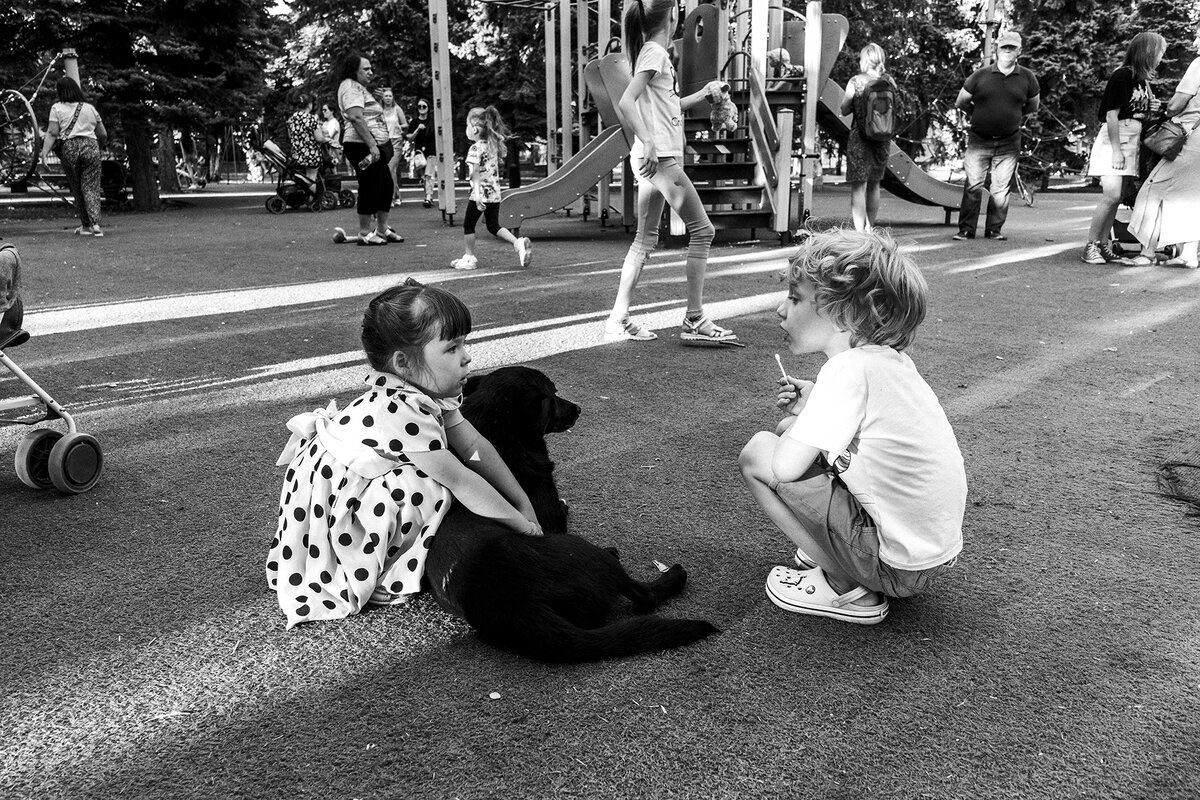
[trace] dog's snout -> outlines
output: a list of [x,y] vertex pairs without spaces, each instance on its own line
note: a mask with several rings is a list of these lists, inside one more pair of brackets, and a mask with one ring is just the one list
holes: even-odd
[[580,417],[582,409],[576,404],[561,398],[555,397],[555,415],[556,423],[555,428],[556,432],[561,432],[570,429]]

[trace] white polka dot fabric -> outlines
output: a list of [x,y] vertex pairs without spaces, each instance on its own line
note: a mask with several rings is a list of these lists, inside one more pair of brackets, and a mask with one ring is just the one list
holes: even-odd
[[332,401],[327,408],[300,415],[288,422],[294,436],[278,462],[288,466],[281,493],[278,527],[267,558],[266,577],[286,617],[288,630],[305,621],[339,619],[359,612],[367,602],[397,603],[419,592],[428,547],[452,500],[449,491],[411,464],[406,454],[446,448],[446,429],[462,421],[458,407],[462,399],[436,400],[394,375],[373,371],[366,379],[371,388],[340,412]]

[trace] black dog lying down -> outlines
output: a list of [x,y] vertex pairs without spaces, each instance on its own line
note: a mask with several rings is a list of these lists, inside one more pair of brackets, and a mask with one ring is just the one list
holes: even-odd
[[542,372],[526,367],[507,367],[468,381],[462,412],[467,419],[494,445],[530,498],[546,537],[524,537],[455,503],[432,540],[424,578],[440,606],[467,621],[490,644],[544,661],[585,661],[667,649],[688,644],[718,631],[710,622],[645,616],[604,624],[620,594],[626,596],[637,612],[648,612],[683,589],[687,573],[678,563],[649,584],[633,580],[619,563],[615,549],[603,549],[565,532],[567,513],[553,479],[553,466],[544,439],[546,433],[567,431],[579,417],[580,407],[557,396],[555,386]]

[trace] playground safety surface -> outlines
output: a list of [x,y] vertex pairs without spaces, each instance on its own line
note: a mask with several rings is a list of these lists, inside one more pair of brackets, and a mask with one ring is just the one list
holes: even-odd
[[[439,212],[408,201],[391,216],[407,243],[377,248],[335,247],[331,229],[355,224],[351,212],[266,214],[259,199],[232,197],[149,215],[110,214],[102,241],[74,235],[67,210],[0,210],[0,236],[22,249],[29,343],[9,353],[102,442],[107,463],[97,488],[75,497],[24,488],[10,464],[23,428],[0,428],[0,550],[4,557],[0,794],[9,797],[824,797],[1195,797],[1200,791],[1195,517],[1157,491],[1157,467],[1194,438],[1200,271],[1087,266],[1078,259],[1095,196],[1056,194],[1010,210],[1007,242],[952,242],[941,212],[885,197],[881,217],[924,268],[931,306],[911,355],[946,407],[966,460],[970,492],[959,566],[928,596],[894,602],[886,623],[869,629],[781,612],[762,593],[767,571],[791,558],[786,541],[755,508],[736,473],[736,453],[755,431],[772,425],[776,351],[796,376],[816,375],[820,358],[787,356],[773,313],[788,252],[772,241],[718,242],[705,288],[709,312],[749,345],[736,351],[683,348],[676,337],[683,297],[682,250],[657,254],[635,297],[635,315],[659,330],[657,342],[604,344],[599,334],[630,235],[564,215],[526,222],[534,266],[521,272],[510,249],[480,231],[478,273],[460,274],[447,266],[461,251],[461,231],[443,225]],[[358,393],[360,313],[373,292],[410,274],[458,292],[473,310],[475,368],[525,361],[545,371],[585,411],[574,431],[550,440],[575,532],[618,549],[635,574],[651,575],[653,559],[687,566],[690,586],[663,613],[711,618],[724,633],[687,649],[624,661],[551,668],[491,650],[428,600],[286,632],[261,567],[274,527],[288,417]],[[847,218],[845,187],[824,187],[815,198],[816,225]],[[15,380],[1,379],[0,398],[19,392]]]

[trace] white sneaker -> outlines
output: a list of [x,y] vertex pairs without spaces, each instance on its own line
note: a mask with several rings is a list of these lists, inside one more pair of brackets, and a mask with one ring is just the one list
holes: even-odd
[[455,269],[462,270],[473,270],[478,268],[478,259],[473,255],[465,255],[451,262],[451,266]]
[[532,255],[532,242],[528,237],[523,237],[518,239],[514,246],[518,256],[521,268],[530,266]]

